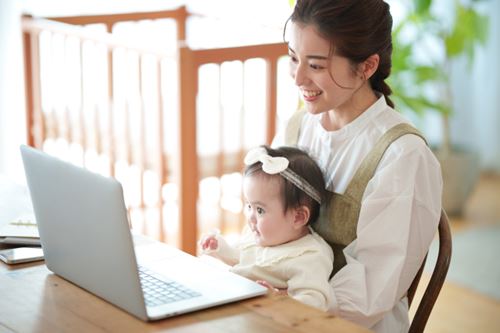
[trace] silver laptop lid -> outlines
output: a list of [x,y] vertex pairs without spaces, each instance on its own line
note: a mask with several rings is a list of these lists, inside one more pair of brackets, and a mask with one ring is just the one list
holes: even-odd
[[140,318],[147,320],[146,310],[137,270],[137,266],[131,234],[129,229],[126,209],[124,205],[122,188],[119,182],[111,178],[107,178],[53,157],[27,146],[20,146],[28,185],[47,266],[51,271]]

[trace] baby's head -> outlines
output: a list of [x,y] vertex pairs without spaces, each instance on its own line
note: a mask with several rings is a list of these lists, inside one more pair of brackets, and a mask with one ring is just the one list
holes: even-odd
[[246,212],[249,225],[256,235],[257,243],[263,246],[270,246],[282,244],[299,238],[308,233],[308,224],[315,221],[319,215],[320,203],[326,200],[325,184],[322,172],[316,163],[304,152],[294,147],[282,147],[274,149],[264,146],[250,151],[245,158],[246,168],[244,174],[244,185],[243,189],[246,202]]

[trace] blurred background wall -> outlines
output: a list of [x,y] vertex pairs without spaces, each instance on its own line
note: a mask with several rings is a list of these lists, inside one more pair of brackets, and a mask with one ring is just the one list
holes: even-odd
[[[0,5],[0,172],[22,182],[23,176],[18,150],[19,144],[24,143],[26,135],[25,130],[24,83],[20,20],[22,12],[38,15],[78,15],[86,13],[104,13],[126,11],[142,11],[173,7],[186,3],[189,10],[226,19],[239,29],[242,34],[235,34],[233,39],[225,42],[234,42],[240,37],[250,38],[255,42],[266,42],[281,41],[281,28],[291,10],[288,0],[258,1],[245,1],[241,0],[225,1],[218,0],[152,1],[120,1],[116,0],[71,2],[51,0],[40,1],[18,0],[1,0]],[[479,153],[480,162],[482,169],[500,172],[500,95],[497,90],[500,85],[500,65],[498,61],[500,53],[500,2],[491,0],[482,2],[481,10],[490,16],[490,31],[488,41],[485,47],[479,50],[472,66],[472,71],[468,72],[465,61],[458,61],[453,64],[452,75],[455,113],[451,121],[452,138],[455,142],[476,149]],[[429,114],[423,119],[417,121],[431,142],[440,141],[441,125],[438,115]],[[222,41],[217,36],[217,29],[212,29],[208,35],[192,41],[195,46],[202,47],[216,46]],[[275,33],[256,34],[250,27],[257,22],[267,26]],[[398,9],[402,0],[390,0],[395,20],[398,20]],[[445,11],[447,0],[440,2]]]

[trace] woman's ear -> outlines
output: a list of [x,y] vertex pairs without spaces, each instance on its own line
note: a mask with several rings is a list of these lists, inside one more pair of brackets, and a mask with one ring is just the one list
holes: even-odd
[[300,206],[294,210],[294,217],[293,224],[294,222],[294,227],[298,229],[303,227],[303,226],[307,225],[308,222],[310,217],[310,210],[307,206],[303,205],[301,206]]
[[375,73],[378,68],[379,64],[380,58],[378,54],[374,54],[370,56],[365,60],[365,61],[360,64],[360,74],[364,81],[365,80],[369,80],[371,76]]

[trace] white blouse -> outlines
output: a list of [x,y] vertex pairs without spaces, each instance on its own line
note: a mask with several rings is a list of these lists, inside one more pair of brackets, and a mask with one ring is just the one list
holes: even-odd
[[[425,255],[436,232],[441,209],[442,178],[440,164],[422,139],[414,135],[405,135],[392,143],[386,151],[364,193],[357,229],[357,238],[343,250],[348,263],[330,280],[334,296],[329,306],[330,312],[379,332],[408,332],[409,323],[406,293]],[[368,109],[352,122],[337,131],[326,131],[320,123],[320,115],[307,114],[303,117],[297,146],[308,152],[318,163],[324,173],[328,190],[342,194],[364,158],[383,134],[392,127],[407,120],[387,105],[383,95]],[[274,147],[284,145],[284,132],[278,134],[273,142]]]

